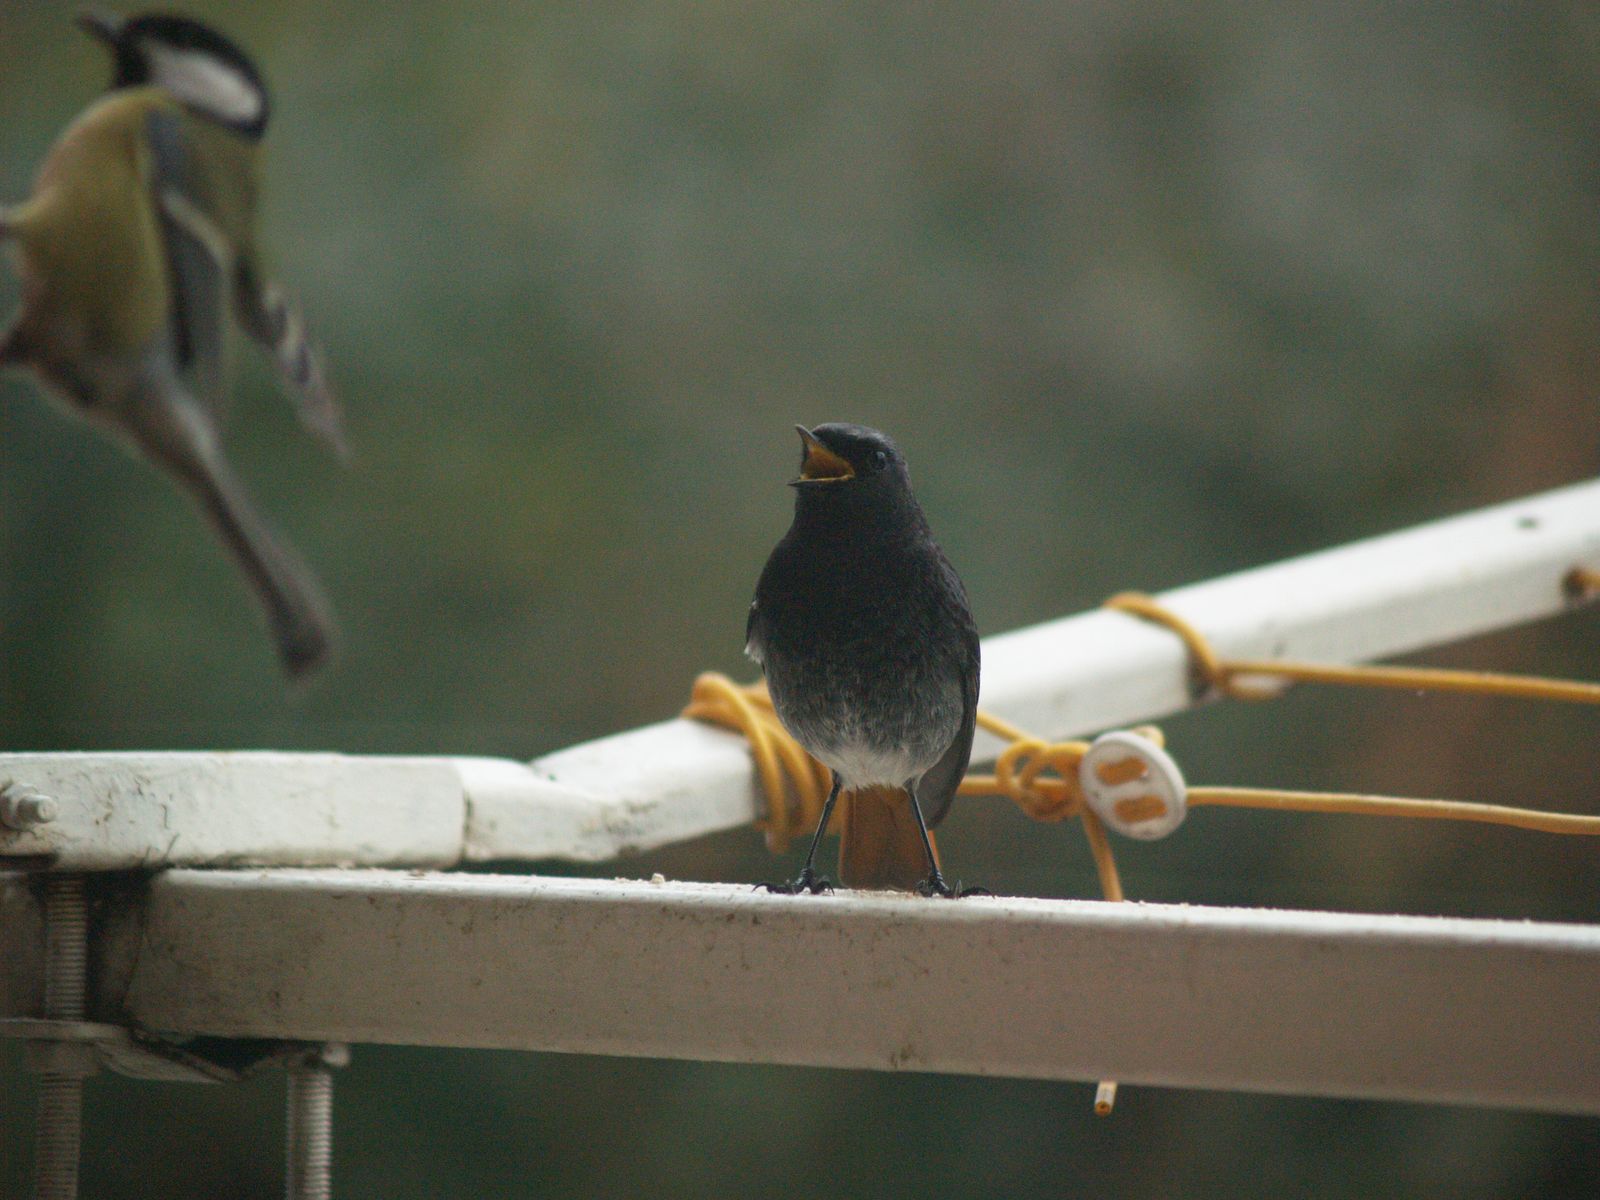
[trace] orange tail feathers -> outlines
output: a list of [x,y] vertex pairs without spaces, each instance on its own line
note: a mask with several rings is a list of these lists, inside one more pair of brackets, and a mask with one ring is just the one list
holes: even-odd
[[883,787],[857,790],[841,797],[839,803],[839,879],[848,888],[914,890],[929,874],[927,858],[907,794],[903,789]]

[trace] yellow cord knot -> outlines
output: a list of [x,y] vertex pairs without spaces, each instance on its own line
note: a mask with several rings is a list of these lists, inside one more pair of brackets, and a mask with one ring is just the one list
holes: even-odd
[[1043,822],[1057,822],[1082,815],[1086,802],[1079,780],[1078,769],[1089,743],[1078,741],[1052,743],[1030,737],[1022,737],[1012,741],[999,756],[992,775],[969,774],[960,785],[960,795],[1000,795],[1010,800],[1032,819]]
[[778,721],[764,682],[741,686],[721,673],[706,672],[695,678],[689,704],[681,711],[684,717],[707,721],[743,734],[749,743],[767,803],[767,818],[756,821],[771,853],[784,853],[794,835],[819,821],[832,778],[826,767],[806,753]]

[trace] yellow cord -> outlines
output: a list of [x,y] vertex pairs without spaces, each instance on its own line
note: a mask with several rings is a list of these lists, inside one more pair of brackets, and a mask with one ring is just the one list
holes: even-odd
[[1291,792],[1262,789],[1211,786],[1188,788],[1185,794],[1190,807],[1207,805],[1357,815],[1456,820],[1501,825],[1554,834],[1600,836],[1600,816],[1556,813],[1505,806],[1432,799],[1412,799],[1360,794]]
[[[1103,606],[1162,625],[1183,640],[1197,674],[1212,690],[1232,698],[1256,700],[1275,698],[1284,689],[1282,684],[1259,682],[1266,676],[1287,681],[1493,695],[1600,705],[1600,684],[1505,674],[1425,668],[1308,663],[1289,660],[1224,660],[1193,625],[1149,595],[1130,591],[1109,598]],[[1578,568],[1568,575],[1565,585],[1569,592],[1591,586],[1584,580],[1593,575],[1593,584],[1600,593],[1600,573]]]

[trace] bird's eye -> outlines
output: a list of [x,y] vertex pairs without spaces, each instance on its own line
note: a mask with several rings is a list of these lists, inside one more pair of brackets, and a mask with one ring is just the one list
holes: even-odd
[[876,450],[873,455],[873,459],[875,467],[880,470],[886,468],[889,461],[887,453],[882,450]]

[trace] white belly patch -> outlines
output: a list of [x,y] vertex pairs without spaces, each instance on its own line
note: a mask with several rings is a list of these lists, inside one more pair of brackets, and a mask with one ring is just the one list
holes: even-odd
[[901,786],[921,775],[932,763],[915,761],[902,750],[883,751],[859,744],[841,747],[818,747],[814,753],[821,762],[839,775],[845,789],[875,786]]

